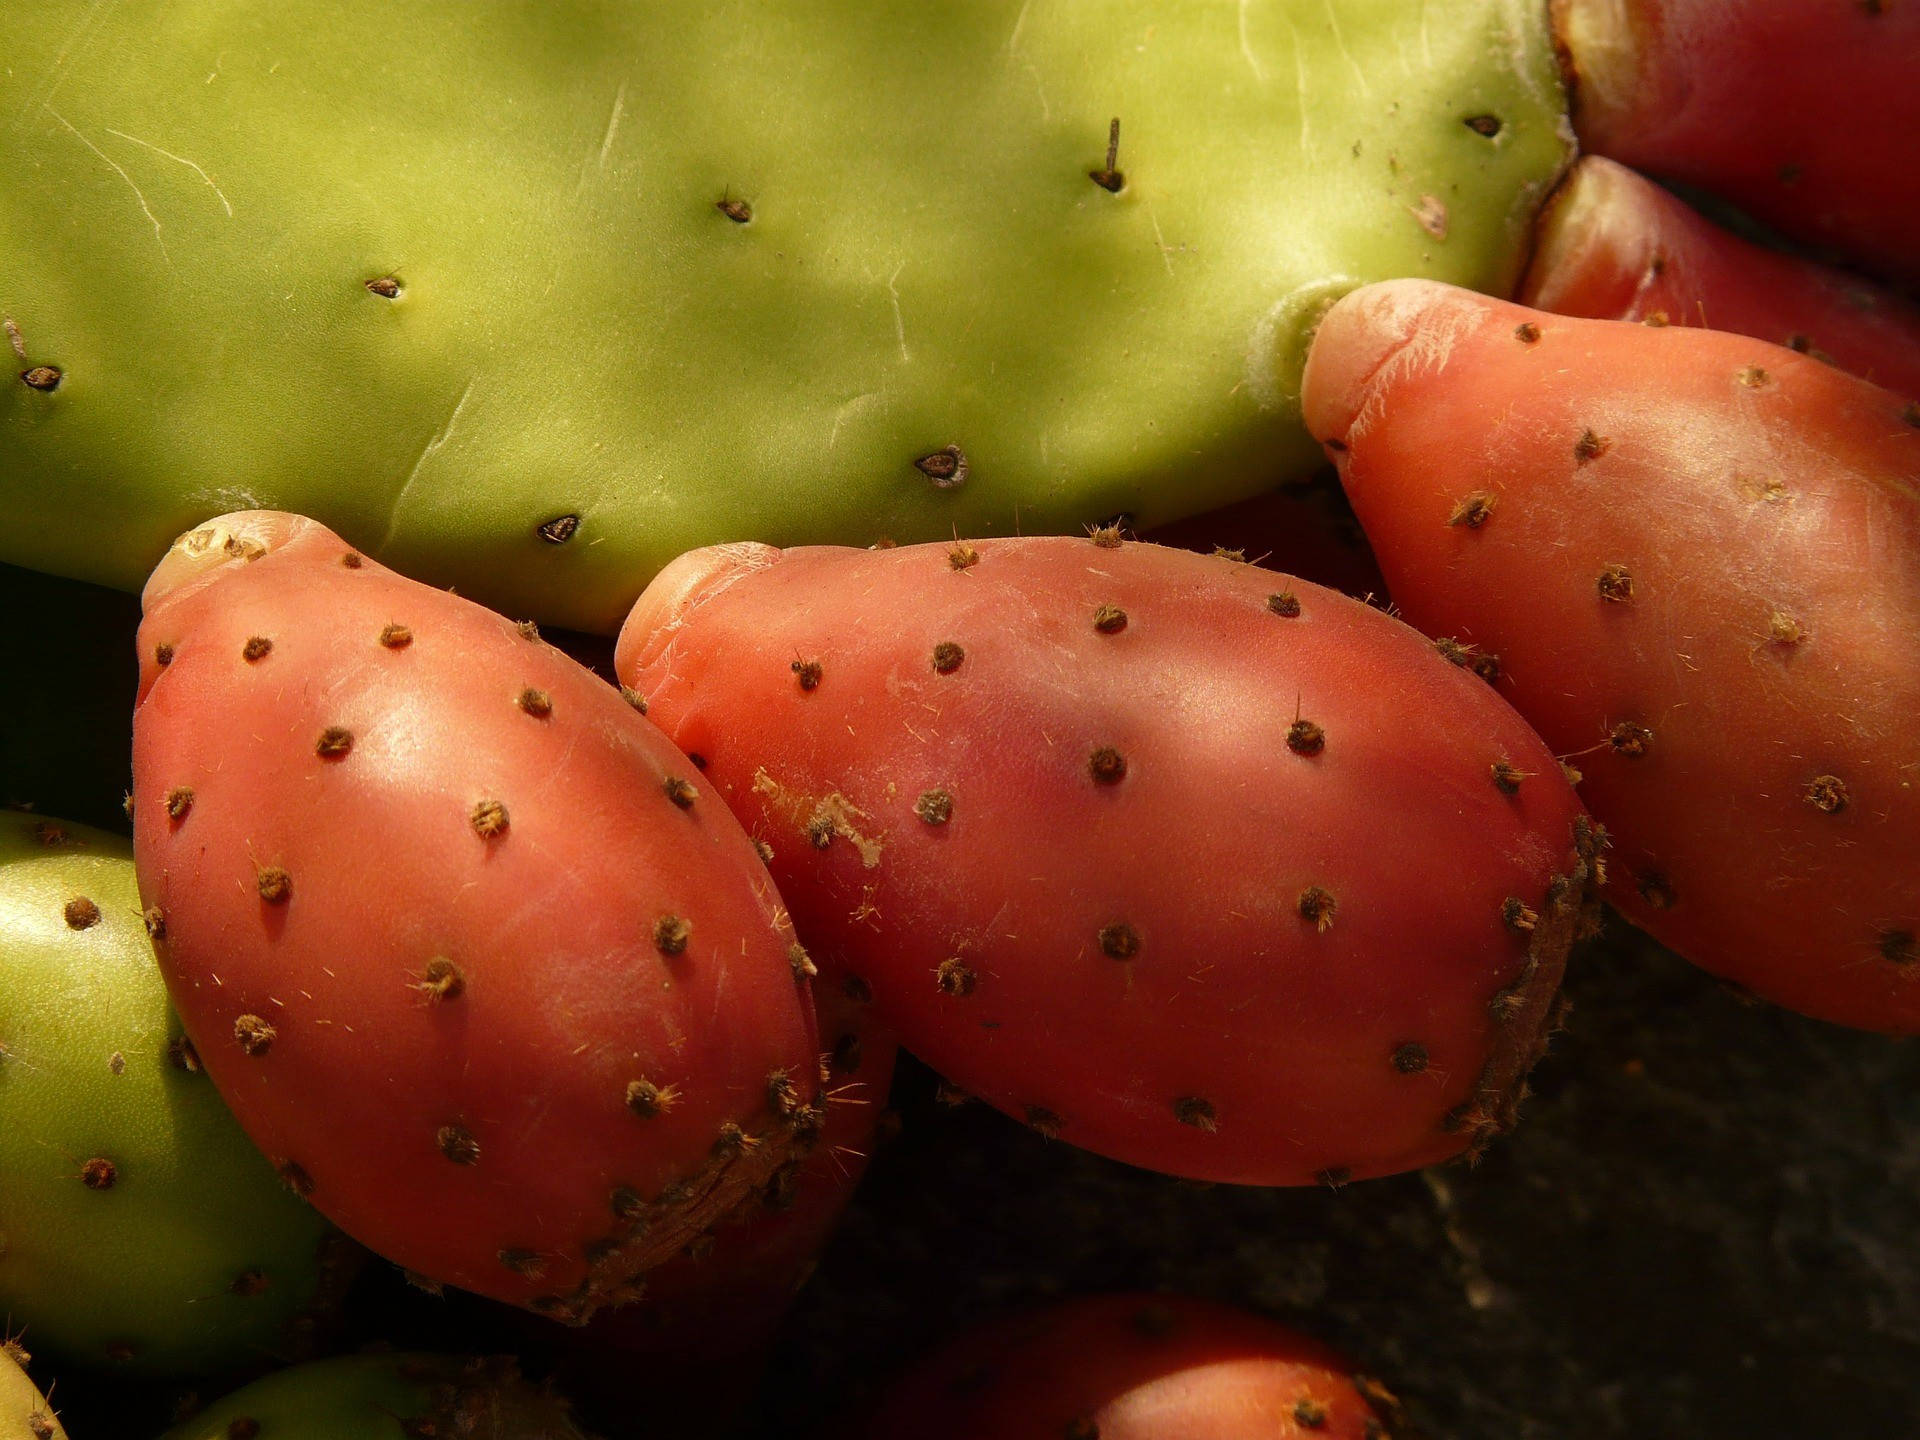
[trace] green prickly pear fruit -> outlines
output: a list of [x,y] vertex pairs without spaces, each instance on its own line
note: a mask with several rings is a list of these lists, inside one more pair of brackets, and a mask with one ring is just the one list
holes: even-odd
[[166,1433],[160,1440],[232,1440],[236,1437],[270,1437],[274,1440],[395,1440],[399,1437],[457,1437],[461,1440],[591,1440],[571,1419],[565,1401],[523,1380],[511,1359],[464,1360],[422,1355],[366,1355],[309,1363],[278,1372],[231,1395]]
[[16,1342],[9,1341],[0,1346],[0,1440],[67,1440],[66,1433],[47,1398],[41,1394],[24,1370],[25,1352]]
[[788,546],[1073,530],[1123,512],[1142,528],[1253,495],[1318,468],[1297,388],[1311,325],[1341,293],[1369,280],[1411,275],[1504,293],[1518,280],[1534,211],[1572,152],[1544,5],[1523,0],[1264,0],[1032,0],[636,3],[560,0],[529,6],[307,0],[178,0],[166,6],[8,6],[0,17],[0,302],[11,363],[0,371],[0,560],[135,589],[178,533],[215,511],[265,507],[309,514],[391,566],[519,616],[610,633],[650,575],[683,550],[746,537]]
[[128,842],[88,827],[0,812],[0,1139],[0,1311],[35,1344],[70,1360],[142,1374],[198,1374],[272,1355],[298,1355],[312,1338],[319,1304],[343,1277],[339,1238],[316,1213],[286,1191],[221,1102],[174,1017],[149,943]]

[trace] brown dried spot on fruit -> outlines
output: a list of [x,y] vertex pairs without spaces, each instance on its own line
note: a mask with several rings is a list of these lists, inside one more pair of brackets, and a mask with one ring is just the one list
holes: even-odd
[[1131,924],[1120,922],[1104,926],[1098,933],[1098,942],[1103,955],[1118,960],[1129,960],[1137,956],[1141,947],[1140,935]]
[[653,931],[653,943],[660,954],[668,956],[679,956],[685,952],[691,935],[691,925],[688,920],[673,914],[664,914],[656,921]]
[[1736,373],[1736,380],[1743,386],[1749,388],[1761,388],[1768,384],[1771,378],[1765,369],[1756,365],[1748,365]]
[[248,663],[257,663],[271,653],[274,643],[270,638],[256,635],[249,638],[244,644],[242,650],[242,659]]
[[29,1431],[35,1440],[51,1440],[56,1432],[52,1418],[47,1412],[36,1409],[27,1416],[27,1424]]
[[243,1053],[256,1058],[268,1054],[277,1038],[277,1028],[262,1017],[251,1013],[238,1016],[233,1025],[234,1039]]
[[1539,919],[1538,913],[1518,897],[1508,896],[1501,904],[1501,915],[1503,923],[1511,930],[1521,933],[1531,932],[1536,926]]
[[63,917],[68,927],[76,931],[90,928],[98,923],[102,917],[101,912],[96,902],[87,897],[79,896],[68,900],[63,907]]
[[1325,732],[1317,723],[1306,719],[1296,719],[1289,728],[1286,738],[1287,748],[1297,755],[1307,757],[1318,756],[1325,748]]
[[169,818],[177,823],[184,820],[194,804],[195,792],[190,786],[176,786],[168,791],[164,799],[164,807]]
[[1046,1107],[1037,1105],[1029,1105],[1023,1108],[1026,1124],[1045,1138],[1050,1140],[1058,1137],[1064,1125],[1064,1119],[1057,1113]]
[[396,276],[389,275],[370,279],[364,282],[365,289],[379,297],[389,299],[397,299],[403,290]]
[[1653,310],[1643,317],[1641,322],[1644,327],[1651,328],[1664,328],[1670,325],[1670,318],[1667,312],[1663,310]]
[[1099,607],[1094,613],[1093,626],[1098,633],[1109,635],[1116,634],[1125,630],[1128,624],[1128,616],[1124,609],[1115,605],[1107,604]]
[[1608,736],[1608,742],[1613,752],[1626,758],[1639,758],[1647,753],[1653,738],[1653,732],[1647,727],[1631,721],[1622,721],[1612,727]]
[[1405,1042],[1396,1047],[1391,1054],[1391,1064],[1398,1073],[1409,1075],[1422,1073],[1428,1068],[1429,1054],[1425,1046],[1417,1042]]
[[536,687],[529,686],[522,689],[516,698],[516,705],[526,714],[537,719],[544,719],[551,716],[553,708],[552,698],[548,692]]
[[347,551],[342,554],[340,562],[343,567],[356,570],[363,567],[363,557],[355,551]]
[[959,957],[950,957],[939,964],[935,971],[936,984],[943,994],[956,998],[964,998],[974,993],[978,982],[978,974]]
[[938,489],[955,489],[965,484],[971,472],[966,455],[958,445],[949,444],[941,449],[919,457],[913,463]]
[[1094,183],[1110,193],[1118,193],[1126,186],[1125,174],[1117,168],[1117,155],[1121,121],[1115,116],[1110,122],[1108,141],[1104,164],[1088,173]]
[[614,1187],[609,1196],[609,1207],[615,1218],[624,1221],[634,1221],[643,1217],[646,1207],[645,1202],[636,1190],[628,1186]]
[[931,656],[931,667],[938,674],[950,674],[957,670],[964,661],[965,653],[960,645],[951,641],[943,641],[934,646]]
[[710,1149],[711,1157],[717,1160],[730,1160],[758,1148],[762,1142],[736,1122],[726,1121],[720,1125],[714,1142]]
[[156,645],[154,651],[154,658],[157,665],[164,668],[170,665],[175,657],[175,647],[169,643],[162,642]]
[[1089,527],[1089,538],[1096,547],[1106,549],[1119,548],[1124,541],[1121,525],[1117,522],[1109,522]]
[[391,622],[384,626],[378,636],[379,643],[384,647],[390,649],[402,649],[411,644],[414,637],[410,627],[396,622]]
[[698,798],[699,791],[692,783],[681,777],[668,776],[663,779],[662,785],[663,791],[673,804],[684,810],[690,809]]
[[790,668],[795,677],[799,690],[809,693],[817,689],[823,677],[823,667],[818,660],[795,660],[790,663]]
[[1245,550],[1240,548],[1217,545],[1210,551],[1212,558],[1219,558],[1238,564],[1247,564],[1247,556]]
[[1300,600],[1293,592],[1284,591],[1268,595],[1266,603],[1267,609],[1272,613],[1282,618],[1298,618],[1302,609]]
[[1618,564],[1608,564],[1601,571],[1596,582],[1597,593],[1603,602],[1624,603],[1631,601],[1634,591],[1634,582],[1626,566]]
[[171,1037],[167,1047],[168,1062],[175,1068],[187,1074],[202,1074],[202,1064],[199,1054],[189,1038],[183,1035]]
[[1518,793],[1522,781],[1528,777],[1530,772],[1524,772],[1505,759],[1492,763],[1490,770],[1492,782],[1501,793],[1510,796]]
[[256,874],[256,889],[261,900],[270,905],[284,905],[290,900],[293,884],[290,872],[279,866],[257,867]]
[[83,1185],[90,1190],[103,1191],[112,1189],[118,1178],[117,1166],[110,1160],[104,1157],[94,1157],[87,1160],[81,1165],[79,1177]]
[[1498,497],[1489,492],[1481,491],[1467,496],[1456,502],[1449,515],[1447,524],[1452,527],[1463,527],[1474,530],[1484,527],[1498,503]]
[[1824,813],[1833,814],[1844,810],[1850,802],[1849,788],[1841,778],[1830,774],[1822,774],[1809,781],[1804,792],[1806,801]]
[[1297,910],[1301,918],[1313,924],[1317,932],[1324,932],[1333,925],[1337,903],[1331,892],[1320,886],[1312,885],[1302,890],[1297,901]]
[[20,378],[28,387],[44,393],[57,389],[63,377],[62,371],[58,367],[47,365],[39,365],[20,372]]
[[831,814],[817,813],[808,820],[805,829],[809,842],[815,849],[824,851],[830,847],[836,833],[836,828]]
[[536,535],[545,542],[556,545],[564,544],[573,538],[580,526],[580,517],[573,513],[564,513],[536,526]]
[[817,977],[818,969],[805,948],[796,942],[790,944],[787,949],[787,957],[790,968],[796,979],[809,980]]
[[435,1135],[435,1145],[444,1158],[457,1165],[470,1166],[477,1164],[481,1153],[479,1142],[465,1126],[458,1124],[449,1124],[439,1128]]
[[646,697],[634,688],[622,685],[619,690],[624,701],[639,714],[644,715],[648,713],[649,705]]
[[1217,1113],[1212,1103],[1203,1097],[1193,1096],[1181,1096],[1172,1101],[1172,1112],[1175,1119],[1182,1124],[1209,1134],[1216,1133],[1218,1129]]
[[465,993],[466,983],[463,971],[447,957],[435,956],[430,959],[424,968],[422,981],[416,983],[415,987],[434,1000],[449,1001],[458,999]]
[[1590,428],[1583,431],[1574,444],[1573,453],[1577,464],[1583,465],[1599,458],[1607,452],[1612,443],[1609,437],[1601,436]]
[[1118,749],[1110,746],[1102,746],[1094,749],[1089,755],[1088,772],[1096,784],[1113,785],[1124,779],[1127,773],[1127,761]]
[[1650,908],[1663,911],[1673,907],[1677,897],[1671,884],[1665,876],[1656,871],[1644,870],[1636,878],[1636,889],[1641,898]]
[[1776,610],[1770,614],[1768,625],[1768,643],[1787,649],[1797,645],[1805,638],[1805,633],[1799,622],[1791,616]]
[[1326,1427],[1329,1415],[1327,1407],[1320,1401],[1304,1396],[1296,1402],[1293,1408],[1293,1418],[1301,1428],[1311,1430],[1320,1430]]
[[471,809],[469,819],[473,832],[482,839],[497,838],[508,830],[510,821],[506,808],[499,800],[488,799],[477,802]]
[[978,563],[980,559],[979,552],[972,546],[963,542],[954,544],[948,551],[948,559],[951,569],[958,571],[965,571]]
[[729,220],[737,224],[746,224],[752,220],[752,210],[750,204],[744,200],[725,196],[715,203],[715,208]]
[[279,1162],[276,1168],[279,1177],[291,1193],[303,1199],[311,1197],[315,1189],[315,1184],[307,1170],[301,1165],[291,1160]]
[[1522,344],[1531,345],[1537,343],[1541,337],[1541,332],[1537,324],[1530,322],[1523,322],[1514,330],[1514,335]]
[[632,1113],[642,1118],[654,1118],[669,1111],[680,1097],[680,1090],[674,1085],[660,1086],[642,1077],[629,1083],[625,1091],[625,1104]]
[[252,1268],[240,1273],[229,1285],[229,1291],[236,1296],[244,1298],[255,1297],[266,1292],[270,1287],[270,1279],[262,1269]]
[[914,804],[914,812],[919,819],[932,827],[947,824],[952,814],[953,802],[950,793],[943,789],[934,789],[923,792]]
[[1901,967],[1911,967],[1920,962],[1920,941],[1916,940],[1915,931],[1902,928],[1888,928],[1881,933],[1878,944],[1879,953],[1884,960]]
[[316,755],[324,759],[337,759],[345,757],[350,751],[353,745],[353,734],[345,728],[338,726],[329,726],[321,732],[316,741],[315,748]]

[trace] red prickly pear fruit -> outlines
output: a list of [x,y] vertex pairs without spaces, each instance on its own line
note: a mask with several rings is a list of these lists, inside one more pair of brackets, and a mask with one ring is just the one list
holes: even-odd
[[807,985],[788,957],[794,940],[759,855],[687,762],[619,694],[520,626],[476,605],[395,575],[302,517],[254,512],[221,517],[178,541],[146,586],[134,742],[135,853],[143,905],[165,917],[158,950],[171,994],[203,1063],[243,1126],[296,1190],[369,1248],[426,1277],[572,1321],[631,1293],[633,1280],[745,1204],[809,1141],[819,1119],[817,1044]]
[[731,1434],[739,1407],[752,1399],[751,1376],[767,1359],[774,1337],[856,1190],[878,1138],[896,1055],[894,1042],[876,1023],[864,988],[822,981],[813,987],[827,1072],[825,1117],[815,1149],[777,1174],[757,1206],[739,1213],[728,1226],[649,1272],[641,1299],[600,1313],[583,1330],[557,1331],[529,1317],[527,1339],[549,1359],[564,1388],[588,1413],[647,1414],[650,1424],[678,1437]]
[[1712,223],[1669,192],[1613,161],[1588,156],[1564,182],[1539,222],[1533,259],[1518,299],[1528,306],[1565,315],[1705,327],[1761,338],[1809,354],[1899,393],[1920,396],[1920,310],[1890,292],[1847,272],[1754,245]]
[[1322,471],[1311,483],[1276,490],[1249,500],[1141,533],[1141,540],[1242,560],[1265,569],[1289,574],[1362,598],[1385,601],[1386,585],[1364,536],[1331,471]]
[[1333,1183],[1423,1166],[1476,1146],[1508,1122],[1548,1026],[1549,1010],[1600,841],[1547,749],[1479,677],[1400,623],[1350,597],[1242,564],[1133,541],[1103,529],[1091,538],[1048,537],[885,549],[722,547],[681,556],[638,601],[616,647],[616,669],[755,834],[769,843],[774,874],[828,974],[864,980],[902,1043],[961,1087],[1051,1136],[1139,1165],[1200,1179],[1265,1184]]
[[[1920,789],[1912,781],[1920,694],[1920,407],[1793,351],[1717,332],[1562,318],[1426,282],[1396,282],[1357,291],[1327,315],[1310,358],[1305,393],[1309,424],[1330,449],[1408,619],[1501,653],[1501,691],[1585,777],[1580,791],[1614,839],[1612,900],[1637,924],[1706,969],[1807,1015],[1896,1034],[1920,1032]],[[1499,504],[1477,531],[1447,523],[1464,493],[1485,491]]]
[[885,1395],[865,1432],[867,1440],[1144,1440],[1276,1440],[1386,1440],[1386,1423],[1398,1409],[1392,1393],[1320,1343],[1256,1314],[1199,1299],[1148,1293],[1079,1298],[983,1326],[946,1345],[917,1366]]
[[1920,71],[1920,7],[1898,0],[1552,0],[1558,44],[1569,69],[1574,98],[1574,123],[1582,148],[1657,176],[1702,186],[1799,240],[1832,247],[1895,275],[1920,276],[1920,173],[1911,150],[1920,118],[1913,79]]

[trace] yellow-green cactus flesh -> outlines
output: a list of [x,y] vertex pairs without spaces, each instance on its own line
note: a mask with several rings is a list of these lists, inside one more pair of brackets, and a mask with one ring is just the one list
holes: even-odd
[[53,1407],[25,1372],[17,1356],[26,1353],[11,1344],[0,1346],[0,1440],[67,1440],[66,1433]]
[[0,18],[0,345],[0,560],[133,589],[177,534],[213,513],[260,506],[311,514],[393,566],[521,616],[609,632],[651,574],[683,550],[723,540],[863,543],[1066,530],[1123,513],[1144,527],[1252,495],[1321,463],[1299,417],[1297,383],[1311,326],[1333,298],[1366,281],[1413,275],[1504,293],[1516,282],[1532,215],[1572,150],[1543,7],[1537,0],[881,0],[389,5],[376,0],[178,0],[170,5],[11,5]]
[[33,1352],[57,1356],[62,1363],[144,1375],[194,1375],[301,1352],[339,1265],[336,1236],[314,1211],[287,1191],[269,1162],[253,1148],[184,1044],[153,955],[147,928],[164,917],[142,915],[128,842],[86,827],[15,812],[0,813],[0,1313]]

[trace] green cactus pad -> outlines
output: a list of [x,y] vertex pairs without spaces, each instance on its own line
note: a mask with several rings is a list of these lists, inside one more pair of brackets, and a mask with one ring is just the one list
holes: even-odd
[[160,1440],[229,1440],[238,1434],[283,1440],[397,1440],[403,1436],[457,1437],[461,1440],[587,1440],[570,1419],[564,1402],[522,1381],[510,1360],[465,1361],[438,1356],[370,1355],[318,1362],[287,1369],[238,1391],[170,1431]]
[[1572,150],[1542,4],[1518,0],[743,0],[390,5],[374,0],[132,0],[120,5],[8,5],[0,23],[0,304],[13,350],[0,380],[0,560],[134,588],[177,534],[211,514],[255,505],[310,513],[392,565],[519,615],[609,631],[651,574],[683,549],[721,540],[866,543],[1067,529],[1123,512],[1143,527],[1252,495],[1321,462],[1298,417],[1297,381],[1311,324],[1340,292],[1375,278],[1417,275],[1504,293],[1517,278],[1533,211]]
[[289,1194],[231,1117],[180,1036],[146,933],[128,842],[100,831],[16,813],[0,813],[0,1311],[31,1345],[74,1363],[141,1374],[194,1374],[302,1351],[317,1302],[337,1274],[336,1236],[314,1211]]
[[0,1440],[67,1440],[66,1433],[54,1409],[26,1374],[17,1356],[26,1353],[11,1343],[0,1347]]

